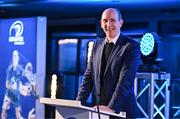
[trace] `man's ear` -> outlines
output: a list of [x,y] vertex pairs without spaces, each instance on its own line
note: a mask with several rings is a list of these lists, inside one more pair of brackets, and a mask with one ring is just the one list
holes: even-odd
[[120,21],[120,29],[123,25],[123,21],[124,22],[122,18]]

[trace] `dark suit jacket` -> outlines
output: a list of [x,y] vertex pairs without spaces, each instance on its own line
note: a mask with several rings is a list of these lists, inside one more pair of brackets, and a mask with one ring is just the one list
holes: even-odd
[[[137,117],[139,114],[139,109],[138,109],[134,93],[134,82],[136,71],[137,71],[140,60],[140,51],[139,44],[133,40],[128,37],[124,36],[121,34],[118,39],[116,43],[113,47],[112,51],[109,56],[106,66],[103,79],[104,82],[105,94],[107,96],[109,103],[107,106],[114,110],[117,114],[121,111],[125,111],[128,118],[129,117]],[[93,89],[96,89],[97,97],[96,95],[97,100],[99,100],[100,92],[100,87],[101,65],[103,50],[105,44],[105,40],[104,39],[100,39],[95,42],[90,60],[83,78],[84,78],[83,82],[80,89],[79,93],[76,100],[80,100],[83,105],[86,101],[90,93]]]

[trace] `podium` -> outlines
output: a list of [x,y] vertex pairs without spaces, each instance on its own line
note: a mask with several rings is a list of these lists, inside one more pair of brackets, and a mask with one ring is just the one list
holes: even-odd
[[[92,108],[81,105],[80,101],[70,100],[58,99],[44,98],[40,98],[40,103],[50,105],[55,107],[56,109],[55,115],[55,119],[98,119],[98,115],[97,110],[95,110]],[[109,119],[110,116],[112,116],[116,118],[126,118],[126,113],[124,112],[120,112],[119,114],[113,113],[102,111],[100,111],[100,113],[101,119]]]

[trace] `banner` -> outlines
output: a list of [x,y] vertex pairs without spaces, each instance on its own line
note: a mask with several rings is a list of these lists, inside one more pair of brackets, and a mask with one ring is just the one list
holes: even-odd
[[[0,65],[0,93],[0,110],[2,119],[7,118],[16,118],[20,119],[23,118],[34,119],[36,116],[36,107],[37,87],[37,83],[38,77],[37,66],[40,66],[37,64],[38,56],[39,58],[37,49],[39,43],[38,39],[40,35],[46,36],[46,18],[41,18],[36,17],[32,18],[24,18],[10,19],[0,20],[0,58],[1,56]],[[39,23],[44,27],[41,33],[39,31]],[[44,64],[40,64],[45,66],[45,58],[41,60],[44,61]],[[41,54],[45,54],[45,47],[44,50]],[[43,42],[47,42],[45,38]],[[44,80],[43,78],[38,80]],[[42,70],[45,71],[45,69]]]

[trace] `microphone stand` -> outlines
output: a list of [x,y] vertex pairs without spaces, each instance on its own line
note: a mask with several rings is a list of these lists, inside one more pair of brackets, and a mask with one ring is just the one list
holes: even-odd
[[[96,101],[97,111],[98,115],[98,119],[101,119],[100,114],[99,105],[99,101],[97,97],[98,97],[96,87],[95,83],[94,82],[95,87],[95,91]],[[95,80],[94,79],[94,81],[95,81]]]
[[[96,97],[96,103],[98,116],[98,119],[101,119],[100,116],[99,103],[99,102]],[[97,98],[97,94],[95,90],[96,96]],[[96,88],[95,89],[96,91]]]

